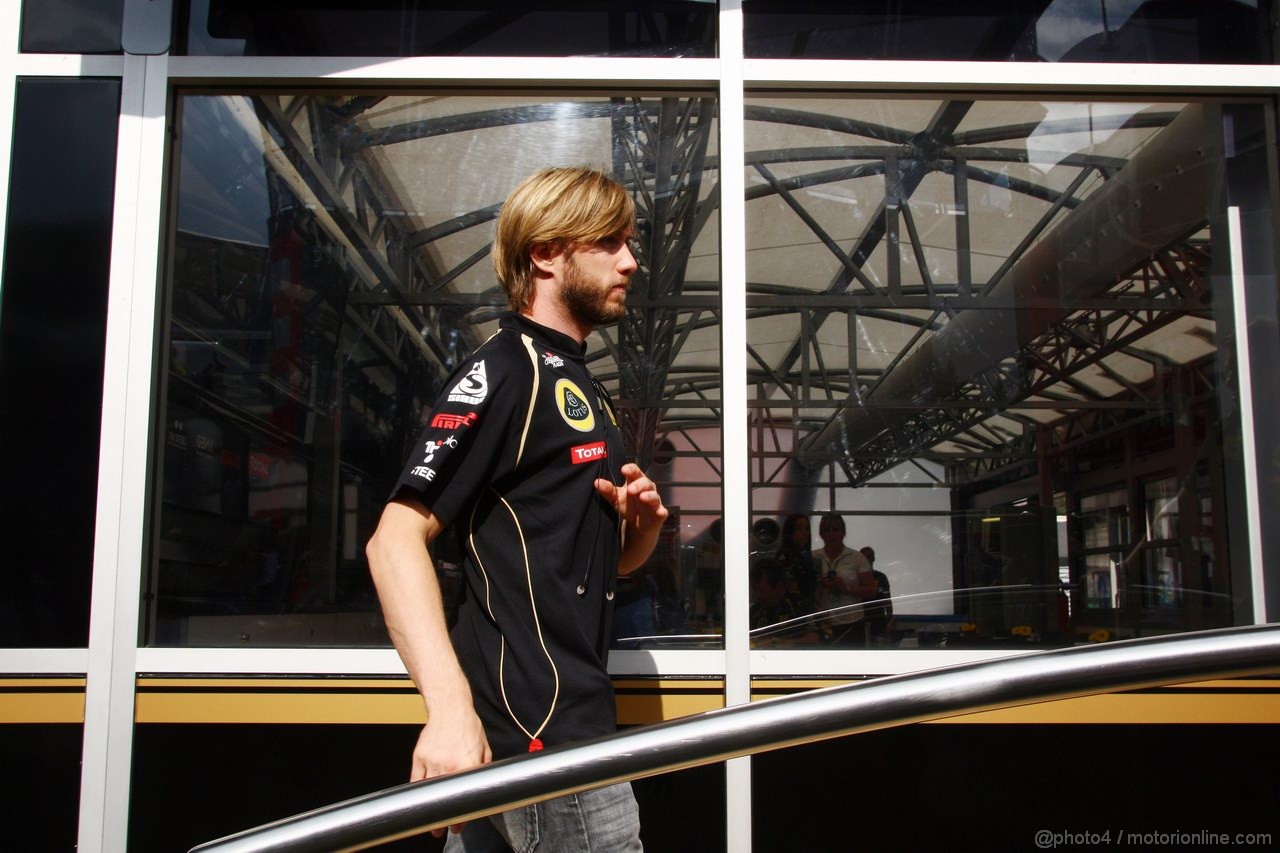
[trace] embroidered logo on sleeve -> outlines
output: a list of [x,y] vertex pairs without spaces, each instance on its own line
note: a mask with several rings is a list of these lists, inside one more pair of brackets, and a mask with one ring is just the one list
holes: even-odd
[[608,454],[605,442],[601,441],[588,444],[576,446],[570,449],[572,464],[582,464],[600,459],[607,458]]
[[427,441],[425,445],[425,455],[423,461],[424,465],[432,462],[437,451],[442,447],[447,446],[451,448],[457,447],[457,439],[452,435],[438,441],[434,440]]
[[482,403],[487,396],[488,386],[485,363],[483,360],[476,363],[472,368],[454,387],[448,395],[448,400],[452,402],[460,402],[475,405]]
[[572,381],[562,378],[557,381],[555,387],[555,396],[557,408],[567,424],[574,429],[581,432],[589,432],[595,428],[595,418],[590,406],[586,401],[587,397]]
[[478,419],[478,413],[474,412],[463,415],[448,413],[440,413],[435,415],[430,422],[431,427],[436,428],[449,429],[468,428],[476,423]]

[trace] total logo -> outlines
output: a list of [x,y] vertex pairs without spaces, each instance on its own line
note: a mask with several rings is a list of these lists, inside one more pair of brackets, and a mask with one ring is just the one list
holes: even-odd
[[544,365],[559,368],[564,367],[564,361],[562,357],[550,352],[545,352],[543,356]]
[[459,402],[477,405],[483,402],[487,396],[488,386],[485,363],[483,360],[476,363],[471,369],[454,387],[449,394],[447,400],[454,402]]
[[605,442],[601,441],[570,448],[571,462],[576,465],[603,459],[608,457],[607,448]]
[[446,413],[435,414],[429,425],[434,428],[451,429],[468,428],[476,423],[478,419],[478,413],[472,412],[465,415]]
[[436,474],[434,470],[425,466],[417,466],[411,470],[411,475],[425,479],[429,482],[435,479]]

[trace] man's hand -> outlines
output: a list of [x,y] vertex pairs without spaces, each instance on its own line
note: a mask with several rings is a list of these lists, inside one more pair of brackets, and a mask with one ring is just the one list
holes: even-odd
[[606,479],[597,479],[594,483],[600,496],[612,505],[625,523],[623,549],[619,562],[619,572],[627,573],[642,565],[648,558],[655,546],[662,526],[669,514],[660,497],[656,486],[636,464],[628,463],[620,469],[625,482],[619,486]]
[[597,479],[594,484],[602,498],[609,502],[623,519],[632,534],[644,533],[654,527],[660,527],[668,516],[668,512],[661,500],[656,486],[636,464],[628,463],[620,469],[625,481],[620,487],[605,479]]
[[[457,712],[431,714],[427,725],[422,729],[413,753],[410,782],[414,782],[458,772],[489,763],[493,759],[480,720],[469,706]],[[449,826],[450,831],[456,833],[461,831],[463,824]],[[444,830],[435,830],[432,834],[438,837],[444,835]]]

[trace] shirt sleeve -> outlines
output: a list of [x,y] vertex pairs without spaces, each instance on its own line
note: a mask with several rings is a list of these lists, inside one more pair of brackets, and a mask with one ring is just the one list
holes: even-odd
[[513,428],[526,409],[530,367],[482,350],[449,379],[431,411],[430,418],[404,468],[392,496],[404,496],[407,492],[448,526],[464,508],[474,504],[483,489],[501,475],[504,466],[513,463]]

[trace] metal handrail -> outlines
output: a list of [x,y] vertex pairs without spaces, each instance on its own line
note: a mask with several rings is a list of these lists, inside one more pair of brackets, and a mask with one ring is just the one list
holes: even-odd
[[388,789],[285,819],[196,847],[193,851],[283,851],[354,850],[595,787],[718,762],[750,754],[852,734],[988,710],[1198,679],[1237,677],[1280,672],[1280,625],[1228,629],[1057,650],[877,679],[732,707],[497,762],[461,773]]

